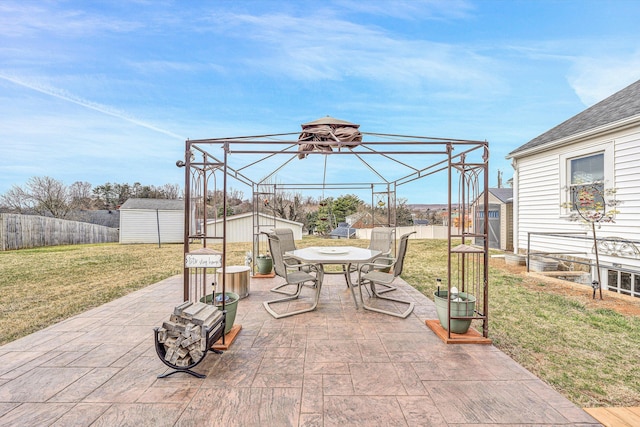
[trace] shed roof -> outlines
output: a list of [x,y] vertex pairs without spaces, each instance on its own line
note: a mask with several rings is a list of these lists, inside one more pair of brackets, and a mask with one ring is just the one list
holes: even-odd
[[489,188],[489,192],[492,194],[502,202],[504,203],[508,203],[512,202],[513,194],[513,188]]
[[547,144],[554,141],[609,124],[638,115],[640,115],[640,79],[630,85],[551,129],[510,152],[507,158],[516,157],[518,153]]
[[185,200],[167,199],[160,199],[138,198],[129,198],[120,208],[120,210],[125,210],[129,209],[136,210],[184,210]]
[[[294,225],[302,226],[305,224],[295,221],[278,217],[271,216],[263,213],[259,213],[260,217],[268,219],[274,219],[274,218],[278,221],[280,221]],[[246,213],[229,216],[227,218],[227,222],[232,221],[236,221],[246,217],[250,217],[254,214],[251,211]],[[222,218],[217,218],[215,219],[211,219],[206,222],[209,224],[213,224],[222,221]]]

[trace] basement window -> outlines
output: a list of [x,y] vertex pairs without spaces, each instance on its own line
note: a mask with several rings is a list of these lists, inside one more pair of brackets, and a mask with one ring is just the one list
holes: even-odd
[[635,297],[640,298],[640,274],[620,271],[609,269],[607,272],[607,290]]

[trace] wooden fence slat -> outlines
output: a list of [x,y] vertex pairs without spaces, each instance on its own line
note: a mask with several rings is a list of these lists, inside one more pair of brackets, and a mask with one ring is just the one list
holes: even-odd
[[89,223],[32,215],[8,214],[0,214],[0,251],[13,250],[46,246],[53,246],[69,244],[83,244],[115,242],[119,242],[119,230],[117,229]]

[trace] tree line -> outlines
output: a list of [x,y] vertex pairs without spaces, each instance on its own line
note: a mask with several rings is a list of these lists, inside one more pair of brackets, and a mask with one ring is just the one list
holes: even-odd
[[96,210],[115,210],[129,198],[176,199],[182,197],[182,192],[178,184],[166,184],[162,186],[144,185],[137,182],[132,185],[108,182],[95,187],[87,182],[77,181],[70,185],[48,176],[42,177],[32,177],[23,185],[13,185],[11,189],[0,196],[0,211],[4,212],[24,214],[33,214],[64,219],[75,219],[78,212]]
[[[185,195],[178,184],[167,184],[160,186],[109,182],[95,187],[87,182],[78,181],[68,185],[51,177],[31,177],[23,186],[15,185],[8,191],[0,196],[0,212],[31,214],[98,223],[104,225],[117,227],[117,221],[108,219],[87,219],[87,212],[96,211],[115,211],[130,198],[171,199],[179,199]],[[320,200],[297,192],[278,192],[269,200],[259,200],[259,210],[281,218],[302,223],[306,228],[323,234],[327,233],[350,215],[360,212],[361,226],[371,226],[377,222],[383,222],[387,214],[383,209],[376,209],[372,216],[370,207],[355,195],[350,194]],[[254,203],[245,197],[242,191],[231,188],[227,192],[227,215],[235,215],[254,211]],[[208,217],[221,217],[224,209],[222,205],[223,195],[221,190],[214,190],[207,195]],[[412,215],[406,204],[406,199],[398,199],[396,210],[396,225],[412,225]]]

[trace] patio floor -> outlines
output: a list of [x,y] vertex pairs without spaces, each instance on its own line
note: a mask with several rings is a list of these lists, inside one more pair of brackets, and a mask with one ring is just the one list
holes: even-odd
[[[208,375],[200,380],[182,372],[160,380],[156,376],[169,370],[155,354],[152,328],[167,320],[174,306],[182,302],[182,276],[173,277],[0,347],[0,426],[256,426],[379,426],[600,425],[595,419],[560,395],[492,345],[445,345],[425,324],[425,319],[436,319],[434,303],[398,278],[399,293],[417,302],[414,313],[405,320],[356,308],[342,276],[326,275],[317,311],[279,320],[273,319],[262,307],[261,301],[279,296],[268,291],[281,279],[251,279],[250,295],[239,302],[236,323],[243,327],[232,347],[222,355],[210,353],[194,370]],[[312,291],[306,287],[302,294],[311,297]]]

